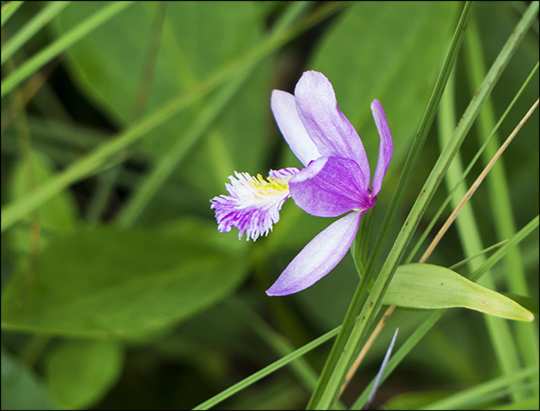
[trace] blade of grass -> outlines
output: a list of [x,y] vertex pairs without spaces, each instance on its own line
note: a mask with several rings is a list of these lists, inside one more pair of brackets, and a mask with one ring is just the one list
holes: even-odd
[[452,395],[419,408],[427,410],[450,409],[470,409],[475,408],[483,403],[487,403],[486,396],[507,387],[511,387],[517,384],[523,383],[523,380],[531,378],[536,379],[536,384],[538,381],[538,365],[533,365],[512,372],[506,375],[498,377]]
[[341,328],[341,326],[339,326],[300,348],[285,356],[237,383],[211,398],[193,408],[195,410],[205,410],[214,406],[240,391],[281,368],[332,338],[336,336]]
[[467,168],[460,177],[456,184],[449,193],[447,197],[428,225],[424,232],[418,241],[413,250],[406,259],[405,264],[410,263],[438,220],[440,216],[456,192],[460,184],[466,177],[476,163],[480,156],[484,151],[488,143],[499,128],[507,116],[527,87],[539,68],[539,64],[537,63],[524,83],[497,123],[493,128],[489,136],[480,148],[471,161]]
[[386,353],[380,368],[375,378],[374,383],[369,395],[366,403],[363,409],[369,409],[374,399],[381,382],[381,379],[387,365],[395,343],[399,330],[397,327],[395,331],[389,347]]
[[[294,348],[287,339],[275,331],[247,304],[239,298],[235,298],[225,301],[226,306],[231,309],[238,318],[242,318],[249,327],[266,344],[271,347],[274,352],[283,357],[293,352]],[[318,375],[310,365],[304,358],[299,358],[290,364],[291,370],[297,377],[304,387],[310,392],[314,389],[317,381]],[[338,409],[346,409],[342,404],[338,404]]]
[[5,26],[4,25],[9,19],[18,9],[23,3],[24,5],[24,1],[12,1],[2,5],[1,14],[1,27]]
[[48,4],[33,18],[27,23],[14,35],[6,43],[2,48],[1,55],[1,65],[16,52],[36,33],[55,17],[67,6],[72,2],[70,1],[56,1]]
[[[431,254],[434,249],[458,215],[480,185],[501,155],[505,150],[531,115],[538,107],[539,100],[537,100],[496,153],[470,188],[465,194],[461,193],[463,198],[458,204],[456,204],[453,212],[448,218],[435,237],[425,252],[420,261],[424,261],[427,259],[427,255]],[[454,161],[455,167],[453,164],[448,171],[447,176],[452,172],[452,184],[457,185],[457,181],[459,180],[458,172],[462,174],[461,159],[457,157]],[[442,136],[446,135],[448,138],[446,142],[448,142],[450,137],[444,131],[442,126],[439,133]],[[478,251],[475,255],[479,255],[482,251]],[[451,170],[454,166],[455,170]],[[458,196],[460,194],[458,189]]]
[[[387,239],[401,201],[405,193],[405,189],[411,177],[426,138],[436,113],[438,105],[462,42],[465,30],[471,15],[473,3],[467,1],[465,5],[453,36],[451,44],[424,115],[412,147],[408,156],[395,193],[366,267],[365,273],[361,267],[357,270],[363,274],[363,279],[360,283],[352,300],[343,323],[343,327],[337,339],[327,360],[316,389],[313,394],[308,405],[308,409],[323,408],[321,401],[323,394],[328,386],[353,326],[353,322],[360,309],[375,266],[379,259]],[[334,381],[333,393],[341,382]],[[331,401],[327,398],[326,407],[328,407]]]
[[[353,324],[353,328],[344,348],[340,353],[334,369],[330,371],[331,375],[323,380],[324,373],[308,407],[313,408],[326,409],[331,406],[339,391],[348,369],[359,351],[369,325],[373,322],[374,314],[378,312],[383,295],[402,257],[403,252],[408,245],[417,226],[447,169],[472,125],[479,112],[521,40],[538,12],[538,3],[531,3],[527,10],[496,59],[486,77],[464,113],[453,135],[451,143],[445,147],[422,189],[398,236],[360,313],[360,319],[355,323],[351,322],[343,324],[345,330],[349,324]],[[363,299],[363,293],[367,288],[367,281],[361,281],[349,310],[355,309],[356,301],[360,303]]]
[[468,263],[468,261],[486,253],[499,247],[506,243],[509,240],[505,240],[498,243],[488,247],[482,250],[482,251],[475,255],[468,257],[461,261],[449,267],[447,267],[451,270],[456,271],[457,268]]
[[[434,217],[415,247],[406,260],[408,264],[413,258],[422,242],[423,242],[445,207],[452,198],[454,193],[460,188],[460,184],[473,166],[487,144],[486,140],[471,162],[466,171],[462,173],[459,179],[455,184],[453,190],[448,194],[447,198]],[[370,338],[363,347],[362,350],[351,367],[348,373],[344,384],[342,387],[342,391],[357,370],[363,358],[377,337],[388,318],[393,312],[395,306],[390,306],[385,313],[376,328],[371,334]],[[534,74],[538,69],[538,63],[524,84],[493,130],[490,137],[494,134],[521,93],[522,93]],[[453,266],[454,267],[469,262],[474,258],[482,255],[486,252],[501,245],[507,241],[507,239],[495,245],[491,246]],[[447,125],[443,127],[443,131],[449,130],[456,123],[452,119],[450,122],[445,114],[445,110],[442,110],[442,114],[439,119],[439,125],[441,125],[441,117],[447,120]],[[436,241],[434,240],[431,245],[421,258],[419,262],[425,262],[435,247]],[[356,267],[359,267],[358,256],[355,260]],[[445,95],[448,94],[452,87],[451,86]],[[526,117],[533,111],[531,109]],[[454,213],[460,209],[459,206]],[[445,99],[441,100],[444,104]],[[356,252],[352,255],[355,256]]]
[[[498,240],[510,237],[516,232],[516,226],[512,210],[510,189],[505,172],[504,162],[498,162],[487,177],[487,184],[489,200],[489,204],[493,214],[493,223]],[[464,50],[467,54],[467,75],[473,89],[479,83],[486,70],[484,60],[480,34],[477,24],[473,24]],[[525,296],[529,295],[526,277],[521,254],[519,249],[513,249],[507,256],[503,263],[504,267],[505,279],[509,292]],[[515,335],[517,344],[519,348],[517,355],[521,357],[522,362],[527,365],[538,364],[539,360],[539,345],[536,327],[529,324],[515,324]],[[477,133],[480,143],[484,141],[495,120],[495,113],[493,105],[489,103],[480,115],[477,125]],[[489,142],[482,157],[484,163],[488,163],[499,145],[497,135]],[[537,388],[536,395],[540,392]]]
[[[456,195],[463,199],[461,203],[457,197],[452,199],[452,206],[455,210],[443,226],[426,251],[428,256],[459,212],[459,219],[455,222],[462,248],[466,256],[478,254],[483,248],[480,232],[470,203],[464,204],[469,198],[465,192],[465,185],[459,185]],[[501,367],[504,373],[517,368],[519,364],[515,345],[507,323],[503,320],[493,318],[489,316],[484,316],[499,366]],[[455,106],[453,90],[449,88],[442,101],[439,122],[439,136],[441,148],[447,145],[451,139],[450,131],[455,123],[454,105]],[[445,175],[445,181],[448,187],[454,186],[462,173],[461,157],[459,152]],[[469,269],[472,273],[484,260],[483,256],[468,262]],[[482,284],[493,290],[494,286],[490,273],[482,279]],[[482,173],[479,179],[483,180]],[[471,190],[475,189],[473,184]]]
[[[399,364],[436,323],[447,310],[435,310],[410,336],[390,360],[382,378],[383,382]],[[538,215],[533,219],[503,245],[500,249],[487,259],[485,263],[481,266],[471,275],[470,280],[475,281],[504,257],[511,248],[517,245],[533,231],[538,228],[540,219]],[[350,409],[361,409],[365,403],[375,380],[372,380]]]
[[518,243],[524,238],[531,232],[538,227],[539,223],[539,217],[538,215],[528,223],[524,228],[519,231],[507,242],[502,246],[489,258],[473,273],[469,279],[472,281],[475,281],[483,275],[487,271],[496,263],[507,254],[508,250],[510,250],[514,245]]
[[66,50],[72,45],[102,24],[106,22],[125,9],[133,3],[132,1],[122,1],[109,4],[56,40],[40,52],[28,60],[1,82],[1,97],[3,97],[28,77],[40,69],[40,68]]
[[83,178],[91,175],[106,164],[110,157],[127,148],[141,138],[148,132],[204,96],[240,71],[259,61],[299,34],[333,14],[344,6],[344,2],[332,2],[321,6],[296,26],[276,37],[262,42],[244,56],[230,64],[184,94],[165,104],[120,134],[115,138],[103,144],[87,155],[77,161],[26,196],[6,206],[2,212],[2,221],[1,228],[2,232],[18,221],[25,215],[47,200],[58,191]]

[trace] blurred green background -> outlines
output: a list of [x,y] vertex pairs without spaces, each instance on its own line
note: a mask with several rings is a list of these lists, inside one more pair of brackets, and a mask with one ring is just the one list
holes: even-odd
[[[255,242],[238,241],[237,232],[219,234],[208,199],[225,192],[224,184],[233,171],[267,174],[268,170],[300,165],[282,139],[270,112],[270,92],[275,88],[291,92],[304,70],[322,71],[333,83],[340,108],[361,135],[374,171],[380,141],[368,106],[375,97],[384,105],[396,150],[374,212],[374,238],[386,211],[446,53],[463,4],[458,2],[365,2],[333,5],[329,2],[306,3],[292,23],[284,19],[298,3],[280,2],[135,2],[85,36],[2,100],[2,205],[21,198],[66,167],[154,116],[160,116],[136,143],[110,157],[89,176],[64,189],[2,234],[2,408],[189,409],[281,357],[261,330],[259,320],[298,348],[341,323],[359,279],[349,254],[330,275],[299,295],[269,298],[264,292],[303,246],[332,221],[304,214],[291,200],[285,204],[272,234]],[[386,402],[393,408],[407,407],[396,394],[429,391],[435,397],[499,375],[491,345],[480,313],[451,309],[379,390],[376,406]],[[512,212],[518,230],[538,214],[538,115],[537,111],[502,157],[510,192]],[[220,404],[219,409],[287,409],[304,407],[310,394],[288,369],[283,369]],[[486,67],[490,66],[519,19],[524,3],[478,2],[474,14]],[[72,2],[2,67],[4,77],[32,55],[107,6],[107,2]],[[538,25],[520,45],[490,99],[496,117],[501,115],[538,60]],[[348,389],[343,400],[353,401],[375,374],[396,325],[402,340],[429,314],[414,310],[397,310]],[[398,217],[402,224],[440,150],[434,126]],[[497,242],[487,193],[482,186],[472,202],[485,247]],[[467,76],[468,56],[463,49],[455,71],[456,114],[461,115],[476,89]],[[447,267],[465,258],[456,230],[450,230],[429,261]],[[531,295],[538,295],[538,232],[520,244]],[[538,95],[538,73],[499,131],[500,141],[508,136]],[[48,4],[26,2],[2,28],[3,43]],[[474,127],[460,151],[466,165],[475,154],[479,145]],[[330,348],[329,342],[305,357],[319,373]],[[442,186],[419,228],[424,228],[447,194]],[[273,50],[265,44],[279,30],[286,34]],[[184,109],[171,109],[180,98],[197,95]],[[482,168],[478,164],[467,179],[470,185]],[[501,277],[499,265],[492,271],[495,279]],[[212,84],[216,76],[226,80]]]

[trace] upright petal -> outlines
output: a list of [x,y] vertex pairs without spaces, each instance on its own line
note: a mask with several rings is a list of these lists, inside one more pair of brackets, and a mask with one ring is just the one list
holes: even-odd
[[365,176],[370,180],[370,171],[369,164],[363,144],[358,134],[350,122],[338,108],[336,97],[331,83],[323,74],[315,71],[306,71],[298,82],[295,89],[296,104],[299,115],[308,133],[322,156],[331,156],[352,159],[359,164]]
[[384,110],[380,102],[376,99],[374,99],[371,105],[373,115],[380,137],[380,144],[378,161],[372,184],[372,190],[373,196],[377,196],[381,188],[383,180],[387,170],[393,154],[393,141]]
[[268,296],[280,296],[292,294],[303,290],[309,287],[326,275],[338,264],[350,248],[356,234],[361,215],[365,212],[352,212],[333,223],[310,241],[285,269],[277,280],[266,292]]
[[279,90],[273,90],[271,97],[271,108],[277,124],[284,138],[288,144],[291,150],[302,163],[305,166],[320,156],[319,152],[307,132],[298,115],[294,96],[287,92]]
[[368,190],[369,180],[365,180],[359,166],[354,160],[325,156],[314,161],[305,169],[300,171],[289,180],[289,189],[291,196],[297,205],[309,214],[321,217],[334,217],[355,209],[366,210],[373,207],[374,201]]

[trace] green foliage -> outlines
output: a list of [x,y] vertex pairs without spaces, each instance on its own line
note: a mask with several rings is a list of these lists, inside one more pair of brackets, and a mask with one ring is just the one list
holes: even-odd
[[238,285],[246,273],[245,257],[239,244],[231,241],[227,245],[211,223],[190,219],[172,221],[164,228],[126,230],[113,227],[82,227],[72,234],[55,236],[41,253],[36,270],[37,275],[29,291],[24,273],[13,279],[4,292],[2,300],[2,322],[6,328],[59,335],[100,337],[124,335],[170,324],[187,317],[222,298]]
[[[532,23],[537,17],[538,3],[481,3],[431,2],[14,2],[2,3],[2,180],[2,403],[2,409],[227,408],[363,408],[394,329],[401,329],[372,408],[425,409],[538,408],[538,327],[529,310],[538,313],[538,108],[500,159],[425,264],[418,264],[417,250],[424,250],[451,212],[440,204],[456,204],[538,96],[538,29]],[[266,174],[268,170],[301,165],[282,140],[270,110],[270,92],[275,88],[292,92],[303,70],[321,70],[334,85],[339,106],[361,135],[374,173],[380,141],[368,105],[376,97],[384,106],[395,143],[394,156],[371,217],[371,234],[360,230],[355,247],[329,275],[299,295],[269,299],[264,292],[303,246],[334,220],[307,215],[289,199],[269,236],[254,243],[238,240],[237,231],[219,234],[208,199],[225,192],[224,184],[234,171]],[[361,363],[359,373],[336,403],[347,372],[383,315],[382,304],[399,305]]]
[[494,316],[521,321],[531,321],[535,318],[531,313],[512,300],[500,294],[479,285],[446,268],[428,264],[410,264],[399,266],[383,298],[383,303],[387,305],[394,305],[403,307],[425,309],[435,309],[457,307],[462,307],[486,313]]
[[103,394],[114,384],[121,373],[123,364],[123,350],[119,344],[111,341],[68,341],[55,348],[47,358],[46,367],[46,375],[51,393],[58,404],[64,409],[76,409],[85,408],[101,398]]
[[33,370],[12,356],[2,347],[2,374],[1,387],[3,392],[1,404],[2,409],[32,409],[41,410],[54,409],[57,407],[43,383]]

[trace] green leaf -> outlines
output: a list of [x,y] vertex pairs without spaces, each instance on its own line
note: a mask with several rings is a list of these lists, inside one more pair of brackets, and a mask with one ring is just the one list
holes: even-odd
[[428,264],[409,264],[398,267],[394,276],[383,299],[383,304],[422,309],[434,309],[462,307],[478,311],[495,316],[520,321],[533,321],[534,315],[512,300],[496,292],[483,287],[446,268]]
[[1,380],[1,387],[2,391],[1,402],[1,410],[18,410],[31,409],[38,410],[57,409],[58,406],[53,402],[44,384],[32,370],[13,357],[2,347],[1,354],[2,369]]
[[170,223],[164,228],[123,230],[111,226],[82,227],[74,233],[55,237],[40,256],[33,282],[29,288],[23,276],[15,276],[6,288],[2,297],[2,320],[4,328],[33,332],[42,332],[59,335],[103,336],[108,334],[127,335],[176,323],[217,302],[235,289],[246,274],[245,242],[234,241],[235,234],[226,235],[218,233],[213,222],[186,219]]
[[77,409],[86,408],[102,398],[113,385],[121,374],[123,362],[123,352],[121,347],[117,342],[109,341],[70,341],[62,344],[47,358],[46,367],[47,382],[54,398],[61,407],[67,409]]

